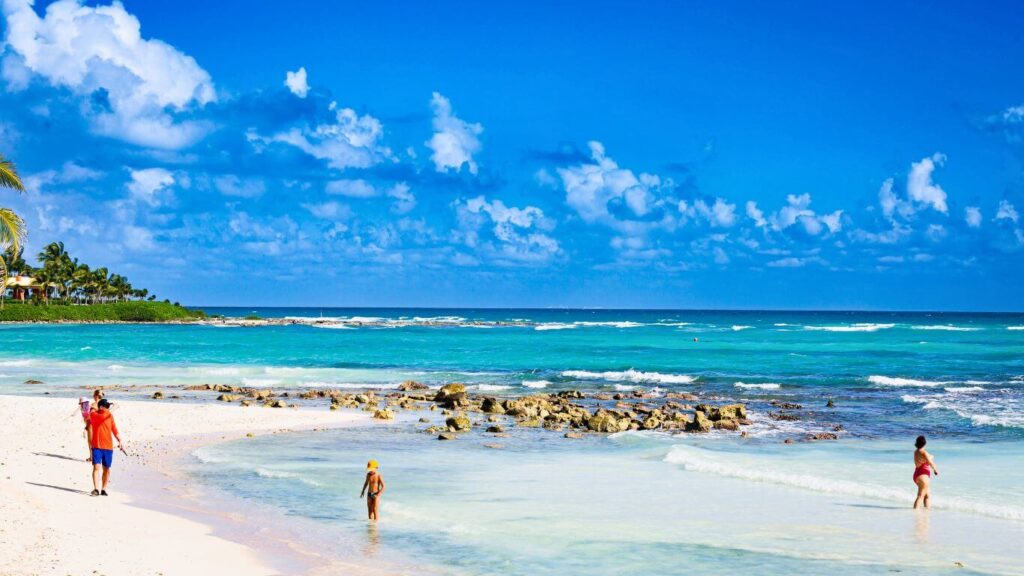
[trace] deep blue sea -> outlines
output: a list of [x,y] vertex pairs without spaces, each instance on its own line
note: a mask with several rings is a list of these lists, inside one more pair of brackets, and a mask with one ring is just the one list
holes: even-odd
[[[318,527],[309,538],[336,546],[339,557],[382,558],[437,574],[678,574],[727,568],[766,573],[1024,573],[1019,544],[1024,541],[1024,314],[705,311],[330,309],[205,309],[228,316],[292,317],[306,323],[286,326],[226,327],[195,325],[0,325],[0,393],[75,395],[94,385],[132,386],[116,394],[131,397],[201,382],[278,388],[390,388],[409,378],[435,386],[457,381],[498,396],[562,390],[686,390],[713,401],[746,401],[754,416],[748,439],[721,432],[703,436],[635,432],[573,441],[542,431],[513,430],[497,450],[481,433],[445,444],[419,431],[426,426],[407,416],[390,425],[325,433],[281,435],[211,446],[199,450],[191,473],[240,497],[273,505]],[[942,474],[935,481],[935,508],[928,514],[911,512],[912,441],[925,433]],[[390,488],[379,526],[368,531],[357,495],[366,459],[379,459]],[[804,405],[799,421],[771,420],[773,400]],[[801,442],[804,435],[841,428],[838,442]]]

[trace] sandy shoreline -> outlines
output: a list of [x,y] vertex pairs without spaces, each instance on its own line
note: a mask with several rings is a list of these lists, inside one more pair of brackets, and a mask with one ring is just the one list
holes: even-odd
[[[131,456],[116,454],[109,497],[91,497],[90,465],[84,461],[87,452],[79,417],[73,415],[74,403],[66,399],[0,396],[0,416],[8,425],[0,451],[0,575],[85,574],[96,572],[108,576],[146,574],[237,575],[269,575],[283,572],[268,559],[269,551],[258,552],[214,534],[210,526],[187,514],[173,514],[146,506],[141,487],[161,491],[160,478],[169,462],[201,444],[287,429],[347,426],[365,419],[362,415],[343,411],[248,409],[224,406],[127,401],[119,402],[115,415]],[[212,513],[228,515],[231,511],[217,510]]]

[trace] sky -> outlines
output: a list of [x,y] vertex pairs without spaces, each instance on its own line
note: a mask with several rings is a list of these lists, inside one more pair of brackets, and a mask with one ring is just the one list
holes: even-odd
[[82,261],[118,272],[157,295],[193,305],[869,309],[892,310],[1024,310],[1024,34],[1024,13],[1011,3],[905,2],[532,2],[298,1],[287,5],[242,1],[110,2],[0,0],[0,154],[16,162],[29,192],[0,191],[0,204],[17,210],[29,224],[28,256],[55,239]]

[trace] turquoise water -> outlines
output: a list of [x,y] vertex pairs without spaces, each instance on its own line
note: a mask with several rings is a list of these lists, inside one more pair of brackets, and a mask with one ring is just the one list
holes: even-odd
[[[236,494],[278,506],[319,526],[317,537],[336,543],[338,555],[379,555],[446,574],[680,573],[728,567],[772,574],[813,573],[939,572],[1024,573],[1018,549],[1024,520],[1024,315],[526,310],[363,310],[261,309],[257,315],[326,319],[322,325],[240,327],[112,325],[0,326],[0,389],[3,393],[77,395],[92,385],[125,384],[124,397],[195,383],[219,383],[293,389],[311,387],[388,388],[410,378],[436,386],[456,380],[500,396],[573,388],[589,390],[686,390],[710,399],[747,401],[753,413],[749,439],[719,433],[701,437],[634,433],[572,441],[545,432],[516,430],[510,438],[494,439],[477,434],[444,444],[422,434],[413,418],[366,430],[276,436],[203,448],[192,472]],[[927,514],[911,513],[911,442],[918,433],[928,434],[942,474],[935,482],[935,509]],[[380,525],[370,536],[357,494],[365,459],[378,458],[391,486]],[[799,422],[777,422],[767,417],[772,399],[805,405]],[[842,426],[839,442],[785,444],[781,440],[832,429]],[[235,316],[251,313],[247,310],[210,310]]]

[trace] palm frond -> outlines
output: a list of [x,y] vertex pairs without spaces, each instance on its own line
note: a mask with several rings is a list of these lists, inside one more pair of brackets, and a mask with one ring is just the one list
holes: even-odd
[[26,232],[24,220],[12,210],[8,208],[0,208],[0,246],[7,248],[15,255],[19,252],[21,244],[25,237]]
[[11,188],[20,192],[24,192],[25,188],[14,164],[0,155],[0,187]]

